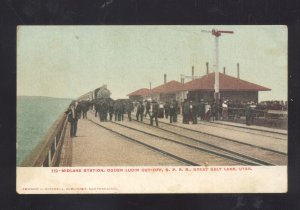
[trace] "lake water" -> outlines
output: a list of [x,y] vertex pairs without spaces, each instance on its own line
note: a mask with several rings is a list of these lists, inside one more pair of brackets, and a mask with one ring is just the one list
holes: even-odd
[[66,110],[72,99],[65,99],[45,97],[23,96],[17,96],[17,160],[17,165],[19,165],[22,161],[35,147],[42,139],[52,125],[56,120],[61,113]]

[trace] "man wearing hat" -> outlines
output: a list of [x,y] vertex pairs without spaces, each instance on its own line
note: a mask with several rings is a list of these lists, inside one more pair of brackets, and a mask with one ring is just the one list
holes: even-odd
[[200,120],[204,120],[205,110],[205,104],[203,99],[201,99],[198,109],[198,115],[200,118]]
[[146,110],[145,117],[146,117],[148,113],[149,117],[151,117],[150,112],[151,105],[149,100],[147,100],[146,103]]
[[245,109],[246,124],[247,126],[251,125],[252,111],[251,104],[249,103],[247,103],[247,105]]
[[171,101],[171,102],[169,106],[169,111],[170,119],[170,123],[172,123],[176,122],[175,119],[176,111],[176,107],[175,100]]
[[142,123],[143,122],[143,118],[144,108],[144,104],[143,106],[142,102],[139,102],[138,106],[137,107],[136,118],[138,122],[139,120],[139,116]]
[[189,102],[185,99],[183,106],[183,123],[185,124],[189,124],[189,118],[188,120],[190,108]]
[[156,126],[158,126],[158,118],[159,108],[159,104],[154,100],[153,99],[152,106],[152,113],[150,119],[150,125],[153,125],[153,118],[155,118]]
[[80,106],[78,106],[78,102],[76,101],[75,103],[71,103],[70,106],[70,108],[64,113],[68,114],[68,120],[70,123],[70,137],[76,137],[77,129],[78,118],[79,120],[80,118],[81,113]]
[[134,109],[132,101],[128,100],[130,101],[127,101],[126,106],[125,108],[128,116],[129,121],[131,121],[131,113],[133,110]]

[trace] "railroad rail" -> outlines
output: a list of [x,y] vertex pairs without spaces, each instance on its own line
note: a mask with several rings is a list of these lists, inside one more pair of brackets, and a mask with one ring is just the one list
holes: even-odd
[[[103,125],[92,121],[92,122],[101,127],[112,132],[132,141],[136,143],[140,144],[149,148],[164,155],[166,155],[172,158],[191,166],[200,166],[205,164],[203,164],[195,163],[195,162],[179,156],[158,148],[142,142],[134,138],[129,135],[124,134],[109,128]],[[257,165],[252,162],[246,161],[244,161],[244,160],[228,156],[226,158],[224,154],[218,153],[200,148],[194,147],[190,145],[185,144],[181,144],[178,142],[169,139],[169,141],[175,143],[191,148],[204,152],[212,154],[216,156],[223,157],[238,163],[242,163],[242,165]],[[116,124],[122,127],[126,127],[117,123],[111,122],[107,122],[109,123]],[[168,140],[164,138],[159,136],[154,136],[157,138],[166,140]],[[147,134],[136,129],[131,129],[145,134]],[[149,132],[148,135],[150,135]]]
[[[278,110],[262,109],[264,110],[258,109],[252,109],[252,119],[254,124],[256,124],[260,121],[257,120],[259,120],[265,124],[267,124],[271,127],[280,127],[283,122],[287,120],[288,115],[288,111],[286,110]],[[228,107],[228,115],[222,120],[227,121],[237,121],[242,118],[240,117],[245,117],[245,108],[240,108]]]
[[107,127],[93,121],[94,120],[88,120],[98,126],[107,130],[111,132],[121,136],[134,142],[135,143],[137,143],[162,154],[170,157],[178,161],[187,165],[197,166],[201,166],[201,165],[175,155],[160,149],[152,146],[150,145],[137,140],[129,136],[119,132]]
[[[202,134],[208,135],[213,137],[220,138],[224,140],[236,143],[243,145],[245,145],[253,147],[271,152],[277,153],[281,155],[287,155],[287,153],[286,153],[271,149],[252,144],[239,141],[231,139],[217,135],[202,131],[192,129],[184,127],[179,126],[175,124],[166,123],[166,122],[159,121],[159,123],[161,123],[168,126],[176,127],[176,130],[181,129],[188,131],[189,131]],[[176,133],[174,132],[174,128],[172,131],[160,127],[157,128],[163,130],[170,132],[171,134],[172,132],[175,133],[177,135],[182,135],[182,134],[178,132]],[[149,121],[149,119],[145,118],[143,119],[145,119]],[[142,123],[146,124],[145,122]]]
[[[169,141],[178,143],[179,144],[189,147],[207,152],[215,155],[234,160],[241,163],[252,165],[266,165],[270,166],[275,164],[264,161],[236,152],[211,144],[183,135],[181,135],[177,133],[168,131],[169,130],[163,130],[168,132],[184,138],[186,138],[193,141],[198,143],[203,144],[202,147],[198,147],[178,141],[174,140],[173,139],[164,137],[149,133],[150,132],[140,131],[140,132]],[[118,124],[127,128],[137,130],[129,126],[127,126],[117,123]],[[208,149],[203,148],[203,145],[211,147],[212,148]],[[218,150],[220,152],[215,152],[214,150]],[[233,157],[235,156],[239,158],[237,158]],[[243,158],[245,159],[243,161],[242,157]]]
[[[275,131],[265,130],[261,130],[253,128],[248,128],[250,127],[245,128],[241,126],[239,126],[228,124],[223,124],[216,122],[212,121],[208,122],[201,121],[197,123],[203,125],[216,127],[221,128],[230,128],[230,130],[244,132],[242,133],[247,133],[262,136],[269,137],[282,140],[286,140],[287,134],[280,133]],[[278,137],[277,137],[273,135],[262,134],[262,133],[275,134],[278,136]],[[281,137],[279,137],[280,134]],[[233,129],[236,128],[238,129]],[[251,131],[248,130],[250,129]]]
[[[150,136],[161,139],[180,146],[216,157],[225,159],[243,165],[278,165],[270,161],[262,160],[249,155],[247,155],[224,148],[187,135],[186,133],[190,132],[199,133],[207,135],[243,145],[270,152],[280,155],[282,155],[285,159],[287,154],[282,152],[243,142],[218,136],[213,134],[184,127],[160,121],[164,126],[154,127],[165,132],[167,136],[157,135],[140,129],[134,128],[134,122],[130,127],[117,122],[111,122],[112,124]],[[60,158],[68,124],[67,117],[63,112],[50,128],[42,140],[22,162],[19,166],[24,167],[46,167],[59,166],[60,162]],[[126,132],[119,132],[106,126],[104,122],[100,124],[90,119],[90,121],[105,129],[122,136],[127,139],[144,146],[150,149],[177,160],[178,161],[187,165],[199,166],[204,164],[193,160],[176,155],[176,153],[168,152],[153,145],[142,142],[138,139],[126,134]],[[184,143],[173,138],[169,138],[169,134],[176,135],[185,141]],[[189,140],[197,143],[197,145],[185,142]],[[144,118],[146,120],[150,119]]]
[[[277,131],[273,129],[270,129],[267,127],[266,126],[264,130],[251,126],[244,127],[244,124],[239,123],[231,124],[229,123],[233,122],[231,121],[222,120],[221,122],[219,121],[203,121],[202,120],[198,121],[199,125],[201,123],[208,123],[220,125],[229,126],[244,129],[263,132],[268,133],[283,135],[288,135],[284,133],[287,131],[285,130],[279,131],[279,130]],[[177,116],[179,117],[177,118],[182,120],[182,118],[181,116]],[[221,123],[224,122],[226,123]],[[248,132],[250,133],[249,130]],[[227,124],[228,122],[229,124]]]
[[[168,123],[160,121],[158,122],[168,126],[176,127],[176,129],[182,129],[187,131],[191,131],[197,133],[208,135],[213,137],[220,138],[224,140],[234,142],[242,145],[246,145],[251,146],[256,148],[261,149],[272,152],[277,153],[283,155],[287,155],[287,153],[278,151],[276,150],[271,149],[264,147],[258,146],[256,145],[243,142],[228,138],[217,135],[210,133],[202,131],[196,130],[189,128],[179,126],[175,124]],[[157,128],[165,130],[164,129],[160,127]],[[177,135],[181,135],[181,133],[177,133]],[[143,119],[145,119],[149,121],[149,119],[145,118]],[[168,131],[170,132],[174,131],[174,128],[172,131]],[[145,124],[148,124],[146,123],[142,122]]]
[[[185,143],[166,137],[160,135],[156,135],[145,131],[124,125],[120,123],[110,121],[110,122],[100,124],[95,122],[95,120],[90,120],[94,123],[102,127],[103,127],[107,128],[107,124],[109,123],[116,124],[125,128],[128,129],[148,135],[174,143],[182,146],[187,147],[214,155],[223,158],[234,161],[237,163],[244,165],[274,165],[272,163],[255,158],[248,156],[232,151],[210,144],[206,144],[197,140],[191,138],[186,136],[180,138],[185,138],[193,141],[197,143],[197,147],[195,144],[188,143],[185,142]],[[128,136],[131,140],[133,136],[129,136],[123,133],[121,133],[122,136],[127,138]],[[115,132],[112,128],[110,131]],[[134,139],[136,142],[140,140]],[[118,134],[120,135],[119,131]]]
[[[222,142],[222,147],[218,146],[218,144],[220,141],[220,137],[213,139],[209,139],[204,137],[200,137],[197,135],[197,131],[193,130],[194,135],[188,132],[190,131],[185,129],[181,127],[171,130],[159,127],[153,127],[155,128],[167,132],[176,136],[180,136],[181,137],[186,138],[192,141],[197,142],[210,147],[221,150],[228,153],[238,155],[239,157],[243,157],[262,165],[280,165],[286,163],[287,155],[275,150],[271,150],[267,148],[256,146],[258,145],[247,144],[242,142],[230,141],[226,142]],[[258,158],[254,158],[255,156],[259,156],[271,158],[273,160],[265,161],[261,160]],[[146,126],[150,126],[144,122]],[[242,154],[241,151],[245,151]],[[235,148],[236,150],[232,149]],[[166,124],[169,125],[171,124]]]

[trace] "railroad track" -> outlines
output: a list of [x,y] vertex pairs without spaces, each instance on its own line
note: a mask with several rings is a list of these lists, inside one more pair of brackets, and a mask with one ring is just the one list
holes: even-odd
[[[269,137],[276,139],[283,140],[287,141],[287,135],[285,134],[273,131],[265,130],[261,130],[249,127],[245,128],[240,126],[223,124],[215,122],[205,122],[201,121],[197,123],[200,124],[207,126],[211,126],[219,128],[227,129],[228,128],[233,131],[237,131],[245,133],[249,133],[255,135]],[[235,128],[237,129],[234,129]]]
[[[258,131],[260,131],[272,134],[277,134],[285,136],[288,135],[281,132],[273,130],[263,130],[250,126],[246,128],[249,130]],[[243,129],[244,127],[242,126],[230,124],[223,124],[219,122],[211,121],[209,122],[213,124],[220,125],[229,126]]]
[[[222,146],[220,146],[220,140],[224,140],[219,138],[205,136],[199,136],[199,134],[194,132],[188,131],[184,129],[171,129],[173,130],[162,128],[161,125],[159,127],[153,126],[153,129],[162,130],[166,133],[167,137],[174,139],[178,139],[178,141],[188,141],[189,144],[198,144],[202,147],[208,146],[210,150],[211,149],[216,149],[221,151],[226,152],[232,155],[236,155],[240,157],[246,158],[247,160],[251,160],[258,164],[265,165],[287,165],[287,155],[277,151],[271,151],[264,149],[266,148],[261,149],[257,146],[242,144],[235,142],[228,141],[226,142],[222,141]],[[129,130],[130,128],[143,129],[140,126],[136,127],[132,123],[128,126]],[[145,129],[149,128],[149,124],[143,123]],[[158,131],[153,130],[157,133]],[[141,123],[138,121],[139,125]],[[169,126],[169,124],[166,125]]]
[[[274,164],[241,154],[211,145],[203,144],[187,137],[180,137],[180,140],[160,135],[156,135],[136,127],[128,126],[115,122],[107,122],[103,123],[95,122],[99,119],[97,117],[93,120],[89,120],[91,121],[99,126],[104,128],[133,141],[163,154],[169,156],[189,165],[202,165],[206,163],[204,162],[209,162],[209,165],[274,165]],[[181,151],[181,156],[177,155],[178,151]],[[156,141],[158,140],[165,140],[163,141]],[[158,145],[163,144],[165,145]]]
[[[285,134],[281,132],[273,130],[263,130],[256,128],[252,126],[245,127],[237,125],[231,124],[225,124],[215,121],[208,121],[210,122],[203,121],[199,121],[198,119],[198,124],[199,124],[216,127],[221,128],[229,128],[234,131],[236,131],[253,134],[262,136],[271,137],[277,139],[283,140],[287,140],[287,134]],[[178,121],[182,121],[182,117],[178,117]],[[160,122],[162,122],[161,120]],[[234,129],[235,128],[237,129]]]
[[[117,132],[115,128],[112,128],[106,125],[104,126],[105,123],[101,124],[89,119],[88,120],[96,125],[109,131],[116,134],[121,136],[128,140],[146,147],[147,148],[159,153],[163,155],[167,156],[176,160],[186,165],[197,166],[201,166],[200,164],[196,163],[178,156],[151,145],[138,140],[137,139],[118,131]],[[110,123],[109,121],[108,123]]]
[[[184,127],[179,126],[175,124],[166,123],[166,122],[159,121],[159,125],[158,129],[159,129],[172,133],[179,135],[182,135],[182,133],[187,133],[187,132],[196,134],[196,133],[213,137],[224,140],[228,142],[236,143],[236,144],[240,145],[244,145],[252,147],[258,149],[281,155],[286,156],[287,156],[287,153],[264,147],[248,143],[231,139],[217,135],[209,133],[202,131],[192,129]],[[146,118],[144,118],[144,122],[146,119],[150,124],[150,119]],[[139,122],[148,125],[147,123],[138,121]],[[183,136],[188,137],[188,136],[183,135]]]

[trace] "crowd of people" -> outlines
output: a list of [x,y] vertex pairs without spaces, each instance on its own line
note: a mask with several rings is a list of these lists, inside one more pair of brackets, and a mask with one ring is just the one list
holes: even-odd
[[143,122],[144,118],[150,118],[150,125],[154,125],[158,126],[158,118],[164,118],[168,119],[170,123],[174,123],[178,122],[178,115],[182,114],[184,124],[191,122],[196,125],[198,120],[203,120],[208,121],[211,119],[215,120],[217,116],[216,113],[216,105],[212,105],[207,102],[205,104],[202,99],[200,103],[185,100],[181,105],[177,100],[166,101],[165,103],[154,100],[134,101],[127,99],[123,99],[113,100],[109,98],[90,101],[83,101],[71,103],[70,107],[67,111],[68,119],[71,125],[70,136],[75,137],[76,135],[78,118],[86,118],[86,113],[89,109],[93,109],[95,112],[95,117],[99,117],[100,122],[113,121],[124,121],[124,115],[127,115],[129,121],[132,121],[132,113],[134,113],[137,121]]
[[228,120],[229,116],[233,114],[245,116],[246,121],[246,125],[250,125],[253,121],[253,109],[257,110],[264,109],[269,106],[283,109],[278,102],[273,103],[267,102],[258,104],[253,102],[239,102],[226,99],[222,102],[216,103],[213,101],[208,102],[202,99],[199,101],[187,100],[187,99],[180,103],[175,99],[164,102],[165,103],[154,100],[133,101],[129,99],[121,99],[113,100],[110,98],[100,99],[92,101],[87,101],[73,102],[65,113],[68,114],[68,120],[71,125],[70,134],[71,138],[76,136],[78,118],[86,118],[86,114],[89,109],[95,110],[95,117],[99,116],[100,122],[113,121],[124,121],[124,115],[127,115],[129,121],[132,121],[132,113],[134,113],[137,121],[143,122],[144,118],[149,117],[150,121],[150,125],[154,125],[158,126],[158,118],[164,118],[168,119],[170,123],[174,123],[178,122],[178,115],[182,115],[182,123],[187,124],[191,123],[196,124],[200,121]]

